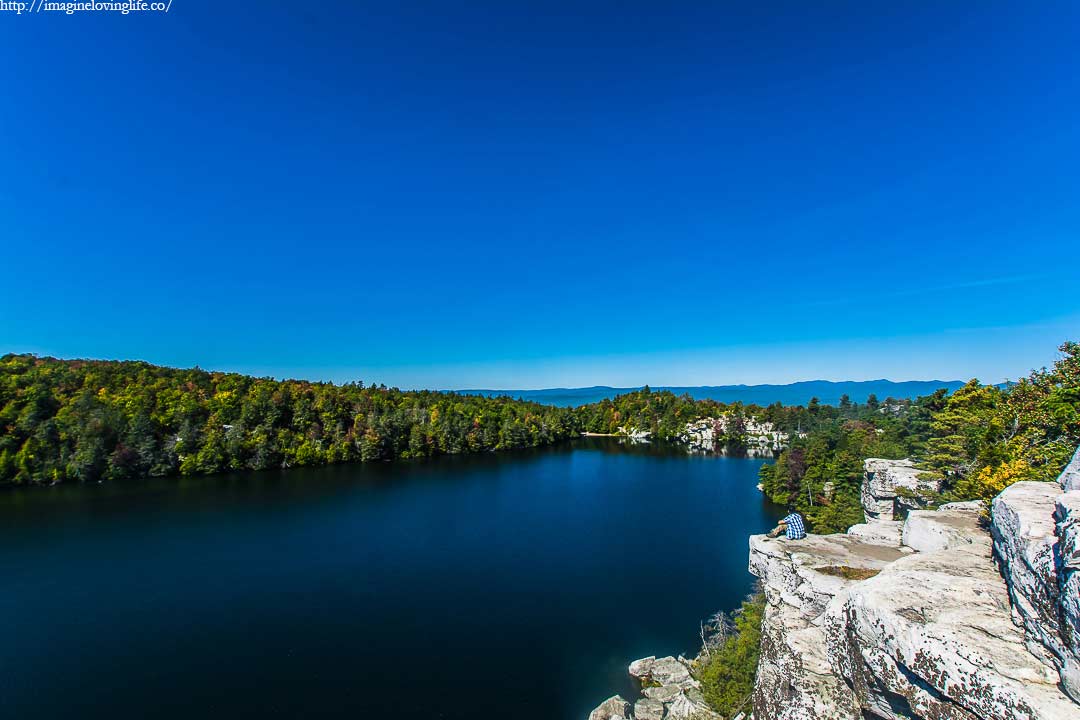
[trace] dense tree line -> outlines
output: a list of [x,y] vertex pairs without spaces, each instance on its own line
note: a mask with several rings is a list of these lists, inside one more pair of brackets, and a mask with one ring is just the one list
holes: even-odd
[[11,354],[0,357],[0,484],[103,480],[363,461],[392,460],[539,446],[564,440],[583,432],[610,433],[625,429],[649,431],[655,438],[673,439],[695,420],[728,416],[727,433],[719,441],[736,447],[749,418],[769,422],[792,437],[790,447],[760,473],[765,491],[774,501],[797,505],[817,532],[841,530],[862,519],[858,496],[865,457],[916,457],[928,473],[945,481],[941,500],[991,497],[1012,481],[1055,477],[1080,439],[1080,345],[1065,343],[1059,362],[1003,388],[973,381],[949,396],[944,390],[916,400],[870,399],[861,405],[844,398],[834,407],[812,400],[805,406],[727,404],[645,389],[576,408],[559,408],[518,400],[370,386],[256,378],[239,374],[165,368],[141,362],[63,360]]
[[648,430],[662,439],[676,436],[687,422],[728,412],[745,412],[741,407],[644,390],[574,409],[553,407],[502,397],[493,398],[426,391],[406,391],[361,383],[333,384],[251,377],[239,374],[165,368],[142,362],[66,360],[11,354],[0,357],[0,484],[81,482],[364,461],[394,460],[548,445],[587,431],[606,433],[625,427]]
[[1005,387],[981,384],[975,379],[950,395],[943,390],[913,401],[890,399],[881,404],[872,396],[867,404],[844,403],[827,411],[818,409],[806,438],[796,438],[775,462],[761,468],[761,481],[766,494],[776,502],[797,505],[815,532],[840,532],[863,519],[859,498],[863,459],[913,457],[929,478],[941,480],[942,493],[924,498],[927,503],[977,499],[989,500],[1012,482],[1055,479],[1080,441],[1080,345],[1070,342],[1060,346],[1061,358],[1049,369],[1041,369]]
[[578,431],[575,411],[508,399],[429,392],[407,392],[381,386],[284,381],[235,374],[165,368],[141,362],[67,361],[24,355],[4,355],[0,363],[0,483],[94,482],[103,480],[405,458],[539,446],[570,437]]

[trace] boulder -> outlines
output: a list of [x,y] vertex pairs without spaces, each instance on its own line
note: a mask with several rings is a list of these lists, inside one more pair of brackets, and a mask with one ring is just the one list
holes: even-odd
[[723,720],[722,716],[711,709],[700,695],[692,692],[682,692],[667,706],[665,720]]
[[990,544],[990,537],[981,525],[980,511],[961,508],[935,511],[921,510],[913,510],[909,512],[903,526],[902,541],[904,545],[918,552],[932,552],[958,546],[975,544],[982,545],[987,552]]
[[1078,447],[1069,464],[1062,473],[1059,478],[1059,483],[1066,492],[1080,491],[1080,447]]
[[636,720],[661,720],[664,718],[665,708],[664,704],[657,700],[649,698],[644,698],[639,700],[634,704],[633,717]]
[[619,695],[615,695],[606,700],[602,703],[590,713],[588,720],[624,720],[631,717],[630,712],[630,704]]
[[686,665],[675,658],[670,656],[655,660],[650,669],[648,679],[663,686],[696,686],[697,682],[692,679],[690,672]]
[[676,686],[654,686],[645,688],[641,691],[645,697],[656,700],[662,703],[669,703],[675,699],[675,697],[682,693],[682,689]]
[[633,661],[628,668],[628,673],[633,677],[639,680],[648,677],[656,660],[655,655]]
[[876,543],[896,547],[900,547],[902,538],[903,522],[890,520],[874,520],[870,522],[854,525],[848,529],[847,534],[857,537],[867,542]]
[[864,510],[864,515],[867,522],[878,519],[887,520],[894,520],[897,514],[909,509],[918,507],[922,504],[919,498],[922,494],[940,491],[940,481],[919,478],[924,472],[915,467],[914,462],[908,459],[896,460],[871,458],[864,461],[864,478],[861,488],[861,500]]

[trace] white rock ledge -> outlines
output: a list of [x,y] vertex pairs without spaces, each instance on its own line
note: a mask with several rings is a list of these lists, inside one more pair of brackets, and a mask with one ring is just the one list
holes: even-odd
[[[868,522],[852,527],[847,535],[809,536],[804,541],[770,540],[757,535],[750,540],[750,568],[762,581],[767,600],[753,716],[770,720],[850,720],[915,718],[933,720],[1080,720],[1080,704],[1069,698],[1080,661],[1076,651],[1080,627],[1080,492],[1064,493],[1056,483],[1019,483],[995,500],[991,533],[978,502],[948,504],[938,511],[920,510],[898,500],[897,487],[926,488],[910,461],[868,461],[863,493]],[[904,522],[884,519],[906,511]],[[1001,558],[1001,570],[994,566],[994,554]]]

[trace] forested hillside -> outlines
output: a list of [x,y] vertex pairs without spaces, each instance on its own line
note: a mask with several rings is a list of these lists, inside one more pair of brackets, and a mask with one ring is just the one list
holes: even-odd
[[405,392],[380,386],[282,381],[234,374],[164,368],[140,362],[67,361],[23,355],[7,355],[0,359],[0,483],[84,482],[150,476],[212,473],[227,470],[396,459],[536,446],[570,437],[577,429],[571,410],[505,399],[423,392]]
[[1038,370],[1003,389],[973,380],[949,396],[943,390],[918,400],[843,406],[826,419],[820,418],[806,438],[795,439],[774,464],[763,466],[761,476],[764,490],[775,502],[796,504],[816,532],[841,532],[864,519],[858,498],[865,457],[915,458],[928,475],[944,481],[941,496],[927,498],[928,503],[976,499],[988,500],[1010,484],[1022,480],[1050,480],[1056,477],[1080,441],[1080,345],[1071,341],[1060,347],[1061,356],[1052,368]]
[[[392,460],[539,446],[567,439],[585,431],[611,434],[622,428],[647,431],[659,439],[675,439],[691,421],[725,415],[768,422],[792,437],[791,446],[761,472],[765,492],[777,502],[797,504],[818,531],[841,530],[861,520],[858,494],[865,457],[917,457],[928,472],[945,480],[943,499],[990,498],[1011,481],[1054,477],[1080,438],[1080,345],[1065,343],[1060,360],[1050,370],[1040,370],[1004,389],[972,381],[950,395],[944,389],[915,401],[871,398],[861,405],[844,398],[835,406],[813,401],[804,406],[726,404],[647,388],[577,408],[562,408],[506,398],[396,389],[355,383],[341,385],[250,377],[241,374],[172,369],[139,362],[60,360],[21,354],[0,357],[0,485],[104,480],[363,461]],[[743,423],[732,421],[718,441],[737,448]]]
[[165,368],[142,362],[63,360],[25,355],[5,355],[0,362],[0,484],[80,482],[363,461],[405,459],[539,446],[566,439],[584,431],[611,433],[622,427],[650,430],[657,438],[673,438],[691,420],[728,413],[761,413],[787,425],[813,422],[816,408],[746,408],[643,390],[573,410],[504,398],[397,389],[353,383],[340,385],[253,377],[237,374]]

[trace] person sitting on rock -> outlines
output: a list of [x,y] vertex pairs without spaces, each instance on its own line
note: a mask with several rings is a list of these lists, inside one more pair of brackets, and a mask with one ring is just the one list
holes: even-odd
[[788,506],[789,514],[778,522],[778,526],[768,533],[768,537],[774,538],[778,537],[781,533],[785,533],[787,538],[795,540],[805,538],[806,535],[804,523],[802,516],[795,510],[794,506]]

